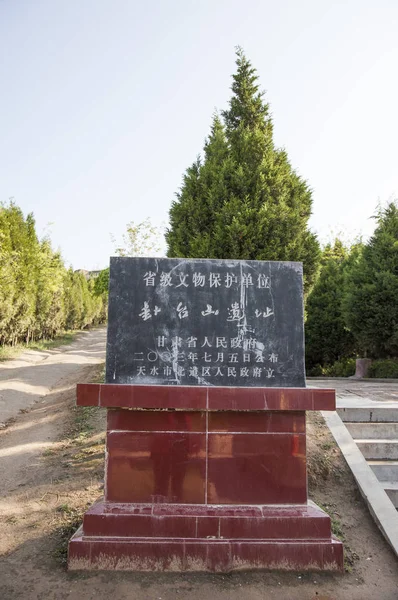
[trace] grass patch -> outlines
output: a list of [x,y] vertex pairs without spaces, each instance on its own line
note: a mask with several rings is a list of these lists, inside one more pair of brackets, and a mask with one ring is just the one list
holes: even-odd
[[50,340],[41,340],[29,342],[28,344],[24,344],[20,343],[15,346],[0,346],[0,361],[11,360],[9,359],[15,358],[25,350],[36,350],[41,351],[50,350],[73,342],[76,336],[81,331],[67,331]]
[[343,526],[339,516],[335,509],[336,508],[334,504],[324,504],[318,503],[319,507],[330,516],[331,522],[331,526],[332,534],[340,540],[344,545],[344,568],[346,572],[350,573],[354,564],[359,558],[358,554],[352,550],[347,541]]
[[341,541],[345,543],[345,536],[340,519],[338,515],[335,511],[333,506],[329,504],[324,504],[318,503],[319,507],[330,516],[331,522],[331,529],[333,534]]
[[308,454],[307,459],[307,469],[309,486],[311,491],[323,486],[322,482],[331,479],[339,479],[342,473],[337,459],[338,453],[338,449],[335,442],[328,431],[325,427],[323,419],[319,413],[314,412],[308,414],[307,418],[309,439],[308,446],[311,450]]
[[[69,477],[82,479],[78,468],[86,468],[86,483],[98,481],[102,474],[104,458],[103,454],[104,438],[93,441],[92,436],[95,436],[95,428],[92,424],[97,417],[100,410],[98,407],[78,407],[72,407],[72,418],[66,433],[65,446],[59,450],[61,466],[73,469]],[[97,485],[92,498],[88,497],[89,501],[85,502],[78,494],[71,497],[70,503],[63,503],[57,506],[55,510],[57,528],[52,532],[55,539],[55,546],[51,554],[57,563],[66,568],[67,563],[68,549],[69,540],[82,524],[83,517],[89,505],[93,503],[98,496],[100,489]],[[98,462],[100,466],[101,475],[98,474]]]
[[91,382],[92,383],[105,383],[105,363],[103,363],[98,371],[98,372],[93,378]]
[[6,519],[6,523],[11,524],[17,524],[18,522],[18,520],[16,516],[11,516],[7,518]]
[[49,456],[54,456],[56,454],[56,450],[51,448],[48,448],[43,451],[42,456],[46,457]]
[[[102,431],[102,423],[97,421],[103,416],[103,409],[97,407],[71,406],[69,416],[68,423],[60,444],[56,451],[57,456],[47,455],[49,461],[57,460],[57,464],[70,470],[65,480],[79,481],[78,491],[67,493],[68,501],[60,503],[55,507],[54,520],[54,526],[51,534],[54,544],[50,554],[58,565],[66,567],[67,563],[68,545],[70,538],[82,524],[83,516],[89,506],[97,500],[103,488],[104,447],[105,435]],[[97,367],[91,379],[92,383],[103,382],[105,369],[103,364]],[[59,480],[54,480],[55,484]]]
[[93,425],[91,424],[92,420],[96,415],[100,409],[96,407],[87,406],[89,407],[76,406],[72,408],[73,417],[67,433],[67,436],[72,443],[79,444],[83,443],[90,435],[94,429]]
[[30,349],[37,350],[47,350],[56,348],[59,346],[66,345],[74,341],[75,338],[79,331],[67,331],[62,334],[51,340],[42,340],[35,342],[30,343],[26,346]]
[[66,568],[68,553],[68,544],[71,537],[81,525],[85,511],[80,509],[74,509],[67,506],[69,505],[62,505],[56,509],[62,519],[62,524],[58,527],[54,533],[57,542],[55,550],[51,553],[57,562]]

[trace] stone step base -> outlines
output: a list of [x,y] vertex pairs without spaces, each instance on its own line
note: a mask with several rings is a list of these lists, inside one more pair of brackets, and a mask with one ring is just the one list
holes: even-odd
[[100,502],[93,506],[84,517],[83,527],[70,539],[68,563],[70,570],[193,571],[227,571],[258,568],[296,570],[343,570],[343,548],[342,543],[331,536],[330,517],[314,504],[283,506],[180,505],[162,504],[145,505],[115,504]]
[[84,536],[92,536],[148,538],[198,538],[287,539],[313,539],[326,540],[330,538],[331,525],[329,515],[313,504],[282,506],[228,505],[219,506],[211,505],[163,504],[126,504],[99,502],[90,508],[84,516],[83,525]]
[[337,411],[343,422],[398,422],[398,407],[378,407],[374,408],[366,407],[347,407],[345,408],[338,408]]
[[398,481],[398,461],[394,460],[369,460],[368,464],[371,468],[375,474],[379,481]]
[[380,482],[395,507],[398,508],[398,481],[382,481]]
[[202,539],[192,540],[164,538],[124,538],[83,538],[80,529],[70,540],[68,566],[69,570],[116,570],[139,571],[200,571],[225,572],[246,569],[309,570],[320,570],[343,571],[343,547],[341,542],[335,539],[324,541],[302,540],[298,541],[282,540],[240,540],[236,539],[224,540]]
[[398,460],[398,440],[378,439],[354,439],[355,442],[365,458],[372,460]]
[[351,435],[355,439],[370,439],[377,440],[381,439],[398,440],[398,422],[383,423],[379,422],[374,423],[346,422],[344,422]]

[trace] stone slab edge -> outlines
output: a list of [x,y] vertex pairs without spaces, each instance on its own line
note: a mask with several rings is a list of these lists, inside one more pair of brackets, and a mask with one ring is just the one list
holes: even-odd
[[378,383],[382,382],[385,383],[398,383],[398,378],[373,378],[365,377],[361,378],[353,376],[343,377],[317,376],[319,377],[306,376],[306,381],[322,381],[327,380],[336,381],[334,380],[341,381],[345,381],[349,383],[353,381],[363,383],[361,382]]
[[350,468],[358,486],[371,514],[383,535],[392,548],[397,557],[398,555],[398,513],[383,488],[352,438],[348,430],[336,412],[330,412],[320,411],[339,447],[347,463]]

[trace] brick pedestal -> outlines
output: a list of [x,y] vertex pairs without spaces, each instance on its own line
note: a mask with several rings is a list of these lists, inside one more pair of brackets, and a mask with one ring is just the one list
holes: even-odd
[[78,404],[102,406],[108,408],[105,498],[86,513],[82,527],[71,539],[69,549],[69,569],[182,570],[226,571],[243,568],[324,569],[339,570],[343,568],[343,545],[332,537],[329,516],[307,500],[305,410],[334,410],[335,400],[334,391],[287,388],[203,388],[159,386],[99,385],[78,385]]

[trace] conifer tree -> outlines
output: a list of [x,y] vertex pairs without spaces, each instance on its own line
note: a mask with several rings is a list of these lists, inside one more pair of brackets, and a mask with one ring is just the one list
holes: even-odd
[[20,338],[27,337],[34,320],[35,310],[35,276],[37,256],[37,240],[33,216],[29,214],[25,222],[22,211],[12,201],[8,207],[2,207],[3,232],[7,239],[7,248],[6,252],[10,270],[8,279],[12,281],[13,294],[8,301],[8,321],[5,325],[4,335],[8,343],[15,344]]
[[110,274],[110,270],[108,266],[107,268],[101,270],[97,277],[95,278],[94,283],[93,290],[96,296],[106,295],[107,298],[108,294],[109,282]]
[[276,149],[273,140],[273,129],[268,106],[259,90],[258,76],[241,49],[237,49],[237,71],[233,77],[232,94],[228,109],[222,112],[222,118],[214,117],[210,135],[205,144],[203,160],[199,157],[187,171],[184,177],[182,186],[170,210],[170,227],[166,234],[169,256],[301,261],[304,265],[305,291],[309,290],[315,280],[320,256],[319,245],[315,235],[308,229],[308,220],[311,214],[312,201],[311,192],[306,183],[292,170],[285,151]]
[[49,239],[45,239],[41,242],[38,256],[40,261],[37,276],[36,288],[37,290],[35,324],[37,338],[51,339],[62,330],[65,321],[63,309],[64,308],[62,300],[63,292],[64,266],[60,254],[53,252]]
[[106,294],[94,292],[94,282],[87,282],[84,276],[71,270],[67,271],[59,251],[54,253],[49,239],[39,240],[36,234],[34,216],[29,214],[25,219],[21,209],[12,202],[8,205],[0,204],[0,345],[28,342],[32,339],[53,338],[64,329],[76,329],[103,322],[106,318]]
[[14,313],[14,300],[16,293],[16,286],[11,237],[8,219],[8,213],[5,207],[0,204],[0,344],[11,343],[9,325]]
[[379,208],[376,216],[377,226],[373,235],[364,248],[362,254],[349,273],[347,280],[347,289],[343,304],[343,308],[347,325],[357,340],[361,350],[364,354],[374,358],[398,357],[398,206],[396,202],[391,202],[384,208]]
[[68,330],[72,330],[79,329],[81,323],[82,313],[82,300],[80,292],[80,288],[78,290],[77,279],[71,267],[64,274],[64,280],[63,284],[64,290],[63,300],[65,319],[65,328]]
[[324,366],[332,365],[335,361],[353,356],[355,352],[355,340],[352,334],[347,328],[343,317],[342,306],[345,290],[345,277],[350,265],[360,248],[360,243],[348,248],[337,238],[333,245],[329,244],[325,247],[322,255],[320,275],[309,296],[306,305],[307,319],[305,324],[306,366],[308,370],[318,365]]

